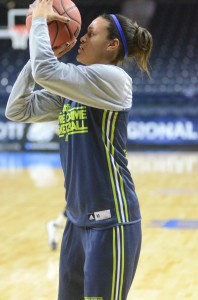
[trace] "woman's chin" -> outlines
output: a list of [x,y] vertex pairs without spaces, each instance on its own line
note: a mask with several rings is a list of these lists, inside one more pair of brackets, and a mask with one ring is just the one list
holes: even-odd
[[77,54],[76,58],[77,62],[82,63],[80,64],[85,64],[86,65],[85,61],[84,61],[82,56],[79,54]]

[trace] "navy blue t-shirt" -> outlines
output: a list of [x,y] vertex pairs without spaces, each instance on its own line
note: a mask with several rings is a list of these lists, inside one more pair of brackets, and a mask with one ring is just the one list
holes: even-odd
[[106,227],[121,224],[137,222],[141,219],[138,201],[133,181],[130,172],[127,167],[128,162],[126,156],[127,130],[127,126],[129,111],[120,111],[118,112],[93,108],[65,99],[62,111],[59,116],[59,126],[60,148],[61,162],[65,178],[66,200],[67,204],[66,209],[68,218],[75,224],[79,226],[94,227]]

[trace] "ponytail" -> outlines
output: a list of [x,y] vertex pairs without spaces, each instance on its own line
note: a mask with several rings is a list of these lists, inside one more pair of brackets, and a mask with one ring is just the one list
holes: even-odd
[[[148,63],[152,48],[153,44],[152,36],[149,31],[145,28],[138,26],[137,22],[134,21],[122,15],[116,14],[116,17],[122,29],[126,42],[128,49],[128,57],[135,60],[140,70],[147,73],[150,78],[150,71],[149,73]],[[117,63],[124,60],[125,55],[125,51],[122,39],[121,40],[120,34],[111,15],[105,14],[101,16],[108,21],[109,25],[107,29],[109,34],[108,35],[109,40],[117,38],[120,40],[120,47],[117,55],[116,62]]]
[[129,48],[129,53],[128,57],[135,59],[140,70],[146,72],[150,78],[150,72],[148,68],[148,62],[151,52],[153,44],[152,37],[149,31],[146,29],[137,25],[135,21],[134,25],[136,29],[134,34],[133,41],[131,44]]

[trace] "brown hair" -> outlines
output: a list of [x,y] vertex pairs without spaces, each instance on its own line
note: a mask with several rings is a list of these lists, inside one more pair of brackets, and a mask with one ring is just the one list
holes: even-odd
[[[153,42],[152,37],[149,31],[145,28],[139,26],[136,21],[134,21],[120,14],[115,14],[118,20],[123,31],[126,41],[128,49],[128,57],[135,60],[140,70],[146,72],[150,78],[150,73],[148,67],[148,60],[152,50]],[[117,57],[115,62],[117,63],[124,60],[124,50],[121,38],[119,32],[113,19],[111,15],[103,14],[102,17],[108,21],[109,25],[107,29],[109,33],[107,38],[111,40],[117,38],[118,38],[120,42],[120,46]]]

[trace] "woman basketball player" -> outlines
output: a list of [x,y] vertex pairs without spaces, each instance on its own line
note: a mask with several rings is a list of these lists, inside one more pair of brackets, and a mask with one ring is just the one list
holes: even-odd
[[[59,291],[58,300],[81,300],[85,299],[116,300],[125,300],[133,280],[137,265],[141,246],[141,215],[133,181],[127,166],[126,150],[127,134],[127,122],[132,103],[132,80],[123,69],[118,66],[127,57],[133,58],[141,69],[149,74],[147,65],[152,46],[152,37],[148,31],[122,15],[102,15],[95,19],[88,27],[86,34],[81,37],[77,57],[77,61],[82,65],[66,64],[59,62],[57,58],[69,51],[74,45],[65,45],[53,51],[50,44],[47,24],[48,20],[59,19],[52,9],[52,0],[38,0],[32,12],[33,20],[30,36],[30,60],[23,68],[16,81],[9,98],[6,110],[6,115],[10,120],[25,122],[39,122],[59,120],[60,154],[65,180],[67,207],[67,224],[63,235],[60,258]],[[34,91],[35,82],[45,89]]]

